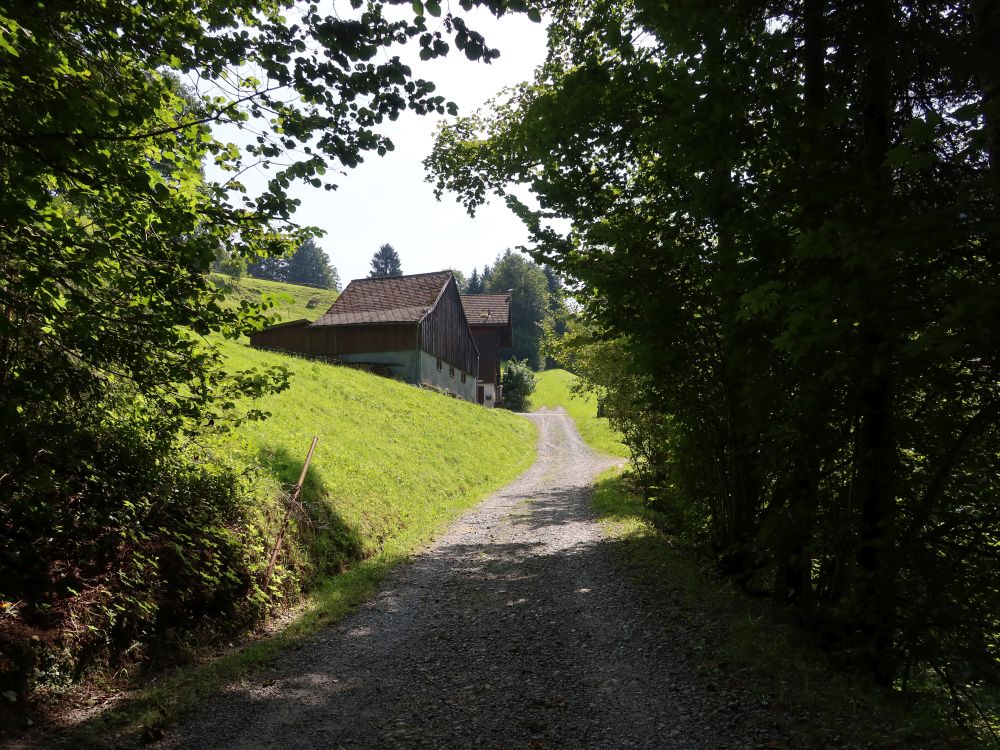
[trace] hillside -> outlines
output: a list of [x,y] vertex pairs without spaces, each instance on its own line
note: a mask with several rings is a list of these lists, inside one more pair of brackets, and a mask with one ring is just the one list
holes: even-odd
[[571,388],[577,379],[576,375],[561,369],[553,369],[537,373],[536,387],[530,398],[530,410],[536,411],[544,407],[551,408],[562,407],[570,414],[585,442],[595,450],[614,456],[629,457],[631,452],[621,441],[621,436],[611,428],[607,419],[602,417],[597,417],[597,401],[595,395],[588,393],[574,393]]
[[324,526],[308,559],[300,558],[295,564],[308,564],[319,572],[334,572],[355,559],[370,556],[403,539],[427,534],[431,529],[489,491],[505,484],[529,465],[534,453],[534,428],[529,422],[506,411],[490,410],[398,382],[341,367],[253,349],[229,341],[219,345],[234,368],[285,366],[292,372],[291,389],[253,404],[272,415],[264,422],[246,423],[217,446],[233,463],[255,468],[258,473],[256,492],[262,497],[274,497],[282,486],[295,482],[313,434],[320,436],[303,499],[317,511]]
[[277,315],[281,322],[303,318],[314,319],[325,313],[340,294],[336,291],[298,285],[269,281],[246,276],[237,283],[220,274],[213,274],[212,278],[216,285],[225,290],[229,301],[236,305],[243,300],[253,303],[260,303],[266,296],[273,302],[272,313]]
[[[322,529],[293,538],[288,562],[298,578],[341,570],[353,560],[369,557],[392,545],[406,544],[403,540],[425,536],[441,522],[496,487],[502,486],[530,464],[534,451],[534,429],[530,423],[506,411],[489,410],[408,385],[345,368],[276,353],[253,350],[244,344],[217,340],[232,370],[284,366],[291,371],[291,389],[252,404],[272,416],[262,422],[248,422],[219,441],[215,451],[236,468],[251,467],[255,473],[252,491],[269,507],[284,487],[296,481],[313,434],[320,438],[302,499]],[[337,292],[247,278],[229,293],[230,300],[258,300],[269,294],[282,320],[317,317],[337,298]]]

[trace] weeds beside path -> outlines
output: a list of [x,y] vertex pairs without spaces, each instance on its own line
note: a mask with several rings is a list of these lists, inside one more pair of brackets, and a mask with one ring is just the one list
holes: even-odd
[[848,672],[821,652],[813,636],[792,618],[792,612],[769,601],[752,599],[728,582],[707,571],[708,561],[697,557],[680,542],[671,537],[666,517],[649,508],[616,471],[601,476],[594,491],[594,506],[602,518],[607,537],[614,541],[620,564],[634,583],[643,607],[655,613],[664,628],[686,633],[678,645],[701,684],[712,690],[724,685],[732,700],[744,710],[766,710],[790,743],[775,745],[786,750],[793,748],[977,748],[976,741],[950,728],[939,705],[903,705],[899,698]]

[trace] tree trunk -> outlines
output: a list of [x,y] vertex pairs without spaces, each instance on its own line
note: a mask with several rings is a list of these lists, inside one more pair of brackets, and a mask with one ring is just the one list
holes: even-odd
[[[856,484],[860,515],[857,563],[859,572],[856,595],[858,627],[867,644],[872,672],[879,683],[891,686],[894,676],[894,638],[896,626],[896,572],[893,551],[895,503],[896,448],[892,425],[893,388],[889,310],[884,309],[886,292],[876,276],[869,285],[864,302],[865,310],[860,332],[861,338],[858,452],[859,467]],[[883,166],[890,143],[890,121],[893,111],[891,89],[892,55],[895,42],[893,4],[886,0],[871,0],[866,4],[862,45],[866,63],[864,87],[863,130],[866,182],[864,211],[873,253],[882,259],[876,270],[888,269],[892,262],[892,248],[880,245],[888,240],[880,229],[892,189],[890,171]]]
[[[817,500],[812,461],[797,453],[787,488],[789,533],[781,535],[783,545],[776,551],[777,571],[774,589],[777,600],[799,605],[810,594],[812,559],[807,555],[814,527]],[[803,152],[801,156],[802,185],[816,184],[824,178],[825,150],[823,134],[825,115],[825,57],[826,45],[825,22],[826,0],[805,0],[803,11],[802,40],[802,66],[804,73],[805,134],[802,140]],[[823,224],[825,195],[819,190],[805,190],[803,194],[803,230],[807,232],[817,230]],[[807,411],[803,406],[795,416],[795,436],[799,444],[792,448],[798,452],[809,451],[811,428],[800,415]]]

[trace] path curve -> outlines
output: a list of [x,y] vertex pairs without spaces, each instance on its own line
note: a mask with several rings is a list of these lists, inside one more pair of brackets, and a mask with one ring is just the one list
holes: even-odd
[[377,595],[344,621],[311,637],[302,648],[282,655],[280,663],[199,708],[159,744],[166,748],[601,748],[751,748],[764,746],[768,731],[747,725],[726,704],[725,696],[706,695],[686,676],[677,631],[664,626],[663,613],[644,612],[588,504],[593,478],[617,460],[594,453],[581,440],[571,419],[561,410],[527,414],[539,427],[538,459],[525,474],[469,511],[427,551],[389,575]]

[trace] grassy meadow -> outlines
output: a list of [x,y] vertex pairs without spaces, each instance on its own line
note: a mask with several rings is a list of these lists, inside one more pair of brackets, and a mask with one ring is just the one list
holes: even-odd
[[218,448],[234,462],[253,469],[258,478],[258,493],[273,497],[297,479],[313,434],[320,438],[303,494],[304,503],[312,507],[323,530],[312,563],[322,572],[335,572],[345,561],[369,557],[385,550],[388,545],[410,545],[483,495],[513,479],[533,461],[535,433],[530,422],[503,410],[490,410],[402,383],[342,367],[253,349],[236,342],[222,342],[220,348],[234,369],[282,365],[293,371],[289,390],[257,401],[254,406],[272,414],[266,421],[247,423],[220,441]]
[[576,393],[571,389],[578,377],[566,370],[554,369],[537,373],[536,387],[530,398],[530,410],[535,411],[544,407],[551,408],[562,406],[573,419],[584,441],[595,450],[612,456],[629,457],[631,452],[621,441],[621,436],[611,428],[607,419],[597,417],[597,398],[591,393]]
[[226,291],[227,301],[234,305],[244,300],[251,303],[259,303],[267,296],[273,303],[270,313],[277,317],[276,323],[304,318],[314,320],[327,311],[340,294],[336,291],[270,281],[245,276],[237,283],[220,274],[214,274],[212,279],[217,286]]

